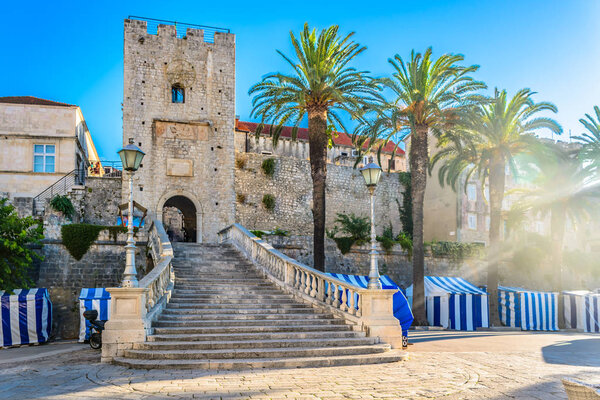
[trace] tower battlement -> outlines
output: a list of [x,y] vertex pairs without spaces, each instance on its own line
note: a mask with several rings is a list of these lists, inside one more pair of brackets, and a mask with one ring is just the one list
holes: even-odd
[[217,45],[232,45],[234,42],[234,35],[230,33],[230,29],[170,21],[131,16],[123,22],[125,22],[125,34],[130,34],[139,35],[139,40],[143,42],[147,36],[150,36],[171,39],[177,39],[194,41]]

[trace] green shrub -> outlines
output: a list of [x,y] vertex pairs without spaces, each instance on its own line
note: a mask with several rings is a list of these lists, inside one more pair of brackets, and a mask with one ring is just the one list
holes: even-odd
[[280,228],[277,227],[269,233],[270,235],[277,236],[284,236],[284,237],[289,235],[289,231],[284,230]]
[[266,233],[265,231],[259,230],[250,230],[251,233],[257,237],[261,239]]
[[359,217],[352,213],[348,215],[340,213],[338,213],[335,222],[340,225],[339,231],[346,234],[345,236],[352,238],[357,245],[363,244],[369,241],[370,233],[370,223],[368,217]]
[[447,242],[449,241],[434,241],[428,244],[434,257],[447,257],[456,262],[472,257],[481,257],[483,252],[484,245],[479,243]]
[[70,199],[66,196],[57,195],[50,200],[50,206],[56,211],[61,212],[65,217],[69,218],[75,213],[74,207]]
[[34,284],[29,274],[30,269],[34,259],[44,259],[32,250],[31,245],[39,245],[43,237],[43,225],[40,220],[36,220],[32,217],[19,217],[14,207],[7,203],[8,199],[0,199],[0,289],[7,291],[10,293],[15,289],[21,288],[26,289],[30,287]]
[[275,197],[271,194],[265,194],[262,199],[262,202],[265,208],[270,211],[274,210],[275,206]]
[[243,204],[245,204],[246,200],[246,195],[239,193],[236,194],[236,199],[238,203]]
[[336,242],[338,248],[342,254],[345,254],[349,252],[351,248],[355,241],[352,237],[337,237],[332,239]]
[[272,177],[274,175],[275,169],[275,159],[273,158],[268,158],[264,160],[263,161],[261,167],[263,171],[268,177]]
[[90,247],[97,239],[99,234],[105,227],[100,225],[80,224],[72,224],[68,225],[63,225],[61,229],[62,242],[74,259],[79,260],[86,254]]
[[[104,230],[108,231],[110,238],[116,242],[118,233],[127,233],[127,227],[119,226],[109,226],[86,224],[70,224],[61,226],[61,234],[62,242],[69,252],[76,260],[80,260],[86,254],[90,247],[97,239],[100,232]],[[134,235],[140,228],[134,227]]]
[[235,164],[238,169],[244,169],[244,168],[246,164],[246,158],[238,155],[235,159]]

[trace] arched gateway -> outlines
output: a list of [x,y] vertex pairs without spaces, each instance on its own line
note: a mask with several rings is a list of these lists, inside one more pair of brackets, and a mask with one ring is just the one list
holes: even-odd
[[187,193],[179,193],[179,191],[175,193],[171,192],[163,196],[159,202],[157,208],[157,216],[163,223],[169,237],[172,242],[189,242],[202,243],[202,206],[194,197]]

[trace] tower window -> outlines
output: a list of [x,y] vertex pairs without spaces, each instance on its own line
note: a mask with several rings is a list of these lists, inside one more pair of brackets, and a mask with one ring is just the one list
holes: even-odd
[[185,99],[185,94],[183,86],[179,84],[174,84],[171,91],[172,93],[172,103],[184,103]]

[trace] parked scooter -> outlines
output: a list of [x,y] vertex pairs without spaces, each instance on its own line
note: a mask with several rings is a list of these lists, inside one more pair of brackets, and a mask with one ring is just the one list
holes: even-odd
[[98,314],[98,310],[86,310],[83,314],[84,318],[90,322],[91,326],[91,334],[89,340],[90,347],[94,349],[100,349],[102,345],[102,332],[104,329],[105,321],[97,320]]

